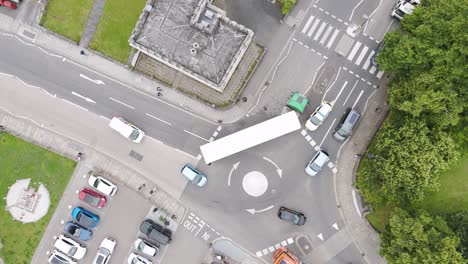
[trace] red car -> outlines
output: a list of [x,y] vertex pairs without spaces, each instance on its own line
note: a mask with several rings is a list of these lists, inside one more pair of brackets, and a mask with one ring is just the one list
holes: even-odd
[[0,0],[0,6],[4,6],[9,8],[11,9],[15,9],[17,8],[16,4],[12,3],[12,2],[5,0]]
[[102,208],[106,203],[106,197],[92,190],[87,188],[84,188],[80,191],[79,196],[80,200],[84,201],[89,204],[97,208]]

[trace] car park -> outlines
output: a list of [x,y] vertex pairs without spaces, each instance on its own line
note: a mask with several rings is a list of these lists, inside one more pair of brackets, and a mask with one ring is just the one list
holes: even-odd
[[285,207],[280,207],[277,214],[280,219],[291,223],[295,225],[304,225],[306,221],[306,218],[304,214],[287,208]]
[[201,187],[205,185],[207,182],[207,177],[192,165],[191,164],[187,164],[182,168],[181,173],[194,184]]
[[307,129],[311,131],[315,131],[323,122],[332,110],[332,107],[330,103],[324,101],[312,114],[307,121],[305,125]]
[[140,232],[146,235],[149,239],[154,241],[161,245],[165,245],[169,243],[170,243],[172,235],[172,231],[168,229],[161,226],[150,219],[145,219],[140,226]]
[[143,254],[149,256],[153,257],[157,255],[159,251],[158,247],[155,245],[143,239],[139,238],[134,242],[134,248]]
[[99,216],[81,207],[75,207],[72,212],[72,218],[80,225],[87,228],[92,228],[96,227],[100,220]]
[[81,200],[97,208],[102,208],[106,203],[106,197],[92,190],[87,188],[84,188],[80,191],[79,196],[80,200]]
[[128,257],[127,262],[129,264],[152,264],[152,262],[146,258],[137,254],[136,254],[132,252]]
[[116,245],[116,240],[110,237],[107,237],[102,241],[97,253],[97,254],[93,261],[93,264],[105,264],[109,263],[111,257],[113,252]]
[[305,169],[306,173],[311,176],[315,176],[329,160],[329,154],[322,150],[318,150],[311,160],[307,165]]
[[103,194],[109,196],[114,196],[117,191],[117,186],[108,180],[101,176],[91,175],[90,176],[88,182],[90,186],[91,186],[98,191]]
[[85,246],[81,244],[67,236],[63,235],[60,235],[56,240],[54,244],[54,247],[71,258],[78,260],[82,259],[85,255],[87,250]]
[[351,135],[354,128],[357,124],[359,120],[360,116],[360,113],[353,109],[348,109],[340,122],[337,127],[334,134],[333,135],[334,138],[340,141],[344,141]]
[[83,241],[85,241],[89,240],[92,236],[92,231],[85,228],[71,221],[67,222],[63,230],[72,236],[79,239]]
[[77,264],[77,262],[73,259],[69,257],[65,254],[61,252],[58,250],[54,249],[48,258],[48,262],[51,264]]

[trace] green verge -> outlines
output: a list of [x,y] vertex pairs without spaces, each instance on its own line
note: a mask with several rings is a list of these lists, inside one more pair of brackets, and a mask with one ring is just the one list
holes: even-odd
[[82,34],[86,25],[87,19],[93,5],[94,0],[49,0],[41,21],[40,25],[56,33],[76,42],[79,42]]
[[52,216],[76,166],[76,162],[72,160],[5,133],[0,133],[0,197],[6,197],[9,186],[13,184],[17,179],[31,178],[31,186],[37,190],[39,181],[45,185],[50,195],[51,203],[48,213],[36,223],[25,224],[12,220],[12,216],[3,208],[6,208],[6,200],[0,199],[0,239],[3,246],[0,250],[0,255],[6,263],[25,264],[29,264],[37,246]]
[[122,63],[127,64],[128,57],[130,53],[131,49],[128,42],[130,36],[146,3],[146,0],[107,0],[99,23],[93,39],[89,47]]

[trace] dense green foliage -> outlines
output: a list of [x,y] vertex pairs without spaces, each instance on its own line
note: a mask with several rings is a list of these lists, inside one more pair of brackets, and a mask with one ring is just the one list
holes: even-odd
[[433,217],[424,211],[420,211],[414,216],[399,208],[395,208],[385,231],[381,236],[382,242],[381,254],[385,256],[386,260],[390,263],[412,264],[427,263],[465,263],[462,254],[456,250],[460,244],[460,240],[452,231],[442,217],[437,216]]
[[460,242],[459,250],[463,255],[465,259],[468,259],[468,209],[467,209],[454,213],[443,215],[446,220],[448,225],[460,239],[461,243]]
[[292,9],[296,3],[296,0],[280,0],[281,6],[281,11],[283,15],[287,15]]

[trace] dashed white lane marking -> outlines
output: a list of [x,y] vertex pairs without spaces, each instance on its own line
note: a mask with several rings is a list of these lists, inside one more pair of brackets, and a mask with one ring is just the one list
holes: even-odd
[[301,132],[302,135],[305,136],[307,135],[307,131],[303,129]]
[[330,169],[334,167],[333,163],[332,162],[328,162],[327,165]]
[[378,80],[379,79],[383,76],[384,72],[385,71],[380,70],[379,71],[376,76],[377,76]]
[[355,60],[355,65],[360,65],[363,59],[369,48],[366,46],[364,46],[356,61]]
[[288,244],[293,244],[294,242],[295,241],[291,238],[288,238],[287,240]]
[[370,70],[368,71],[372,74],[374,74],[377,69],[375,66],[372,66]]
[[330,49],[335,40],[337,36],[340,31],[337,29],[335,29],[335,30],[326,47],[329,49],[329,47]]
[[338,19],[338,20],[341,24],[343,21],[342,19]]
[[146,115],[161,122],[171,126],[172,124],[159,118],[148,113],[145,113],[145,115]]
[[314,16],[311,16],[306,23],[304,27],[301,32],[303,34],[304,34],[308,31],[307,30],[312,22],[314,18]]
[[337,168],[336,167],[332,169],[332,172],[335,173],[337,172]]
[[196,158],[198,160],[200,160],[202,157],[201,153],[200,155],[199,153]]
[[216,130],[219,132],[223,129],[222,128],[221,126],[218,126]]
[[309,142],[312,138],[308,135],[304,137],[306,138],[305,139]]
[[363,65],[362,69],[367,70],[370,64],[372,56],[376,53],[375,52],[373,49],[367,58],[364,65]]
[[294,239],[293,238],[289,238],[273,245],[267,247],[263,249],[256,252],[256,256],[259,257],[265,256],[271,253],[272,253],[277,249],[283,246],[284,247],[288,245],[290,245],[294,243]]
[[311,37],[313,33],[317,27],[320,21],[320,19],[317,19],[312,26],[312,27],[308,33],[307,32],[307,37]]
[[108,98],[113,101],[123,105],[129,108],[134,109],[135,109],[134,107],[118,100],[111,97]]
[[281,241],[280,243],[282,246],[286,246],[289,244],[285,241]]
[[315,147],[314,145],[314,150],[317,151],[321,148],[317,145]]
[[313,148],[316,144],[317,143],[313,140],[312,139],[309,143]]
[[268,249],[269,252],[272,253],[273,253],[275,249],[274,250],[274,246],[270,246]]
[[215,131],[212,136],[215,137],[219,134],[217,131]]
[[256,256],[258,257],[262,257],[263,255],[261,251],[257,251],[259,252],[256,252]]
[[333,26],[329,26],[327,29],[320,42],[321,45],[323,45],[331,32],[333,28]]
[[210,142],[210,140],[204,138],[198,135],[186,130],[183,131],[193,136],[203,140],[207,142]]
[[350,61],[352,61],[357,52],[362,44],[361,42],[357,41],[353,48],[351,52],[348,56],[347,59]]
[[332,18],[336,19],[338,18],[334,15],[332,15]]
[[326,22],[322,22],[322,23],[319,28],[313,39],[315,41],[317,41],[320,36],[322,33],[324,29],[327,24]]

